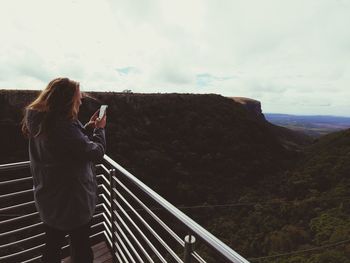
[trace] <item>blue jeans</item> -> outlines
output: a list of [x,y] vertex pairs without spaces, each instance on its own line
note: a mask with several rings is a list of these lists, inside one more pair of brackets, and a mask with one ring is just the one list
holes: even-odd
[[45,245],[43,255],[41,259],[43,263],[61,263],[61,248],[65,241],[65,235],[68,234],[70,238],[70,242],[71,262],[78,263],[93,263],[93,252],[90,243],[89,238],[91,223],[91,221],[87,224],[71,230],[64,231],[56,229],[44,224],[45,234]]

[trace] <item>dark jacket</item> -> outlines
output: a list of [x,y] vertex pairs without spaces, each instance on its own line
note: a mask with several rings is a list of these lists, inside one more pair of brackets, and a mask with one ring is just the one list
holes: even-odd
[[[52,227],[63,230],[69,230],[85,224],[91,219],[96,207],[97,197],[97,186],[94,163],[102,160],[106,149],[105,132],[102,128],[95,129],[89,133],[78,120],[71,121],[58,118],[53,123],[53,128],[46,136],[30,137],[29,142],[29,150],[30,166],[34,184],[33,188],[34,192],[34,198],[37,209],[43,222]],[[36,134],[38,127],[43,115],[39,112],[29,109],[26,113],[26,121],[30,134]]]

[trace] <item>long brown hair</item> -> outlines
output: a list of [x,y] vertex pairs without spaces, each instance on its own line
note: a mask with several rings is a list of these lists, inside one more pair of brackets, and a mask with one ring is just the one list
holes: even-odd
[[27,121],[25,115],[22,121],[22,133],[28,137],[34,137],[38,136],[42,134],[46,134],[50,129],[54,120],[58,117],[62,117],[70,120],[77,119],[80,103],[80,95],[79,82],[74,81],[67,78],[56,78],[49,82],[47,86],[39,95],[35,100],[25,107],[25,113],[29,110],[34,110],[42,113],[43,117],[41,122],[38,128],[38,132],[34,135],[29,132]]

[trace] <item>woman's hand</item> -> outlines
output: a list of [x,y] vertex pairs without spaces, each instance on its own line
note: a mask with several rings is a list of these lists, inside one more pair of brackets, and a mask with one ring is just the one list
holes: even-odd
[[105,128],[106,124],[106,112],[102,119],[98,118],[96,118],[94,124],[96,129],[97,128]]
[[96,120],[98,116],[99,110],[97,110],[92,116],[89,121],[86,125],[87,126],[93,126],[91,127],[96,128],[95,123]]
[[86,126],[92,126],[94,128],[105,128],[106,124],[106,112],[102,119],[100,119],[98,118],[99,110],[97,110],[92,116]]

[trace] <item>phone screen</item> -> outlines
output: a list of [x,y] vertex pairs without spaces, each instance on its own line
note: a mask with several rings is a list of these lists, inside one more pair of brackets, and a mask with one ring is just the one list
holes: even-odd
[[106,110],[108,106],[109,105],[101,105],[99,113],[99,118],[102,119],[105,114]]

